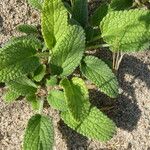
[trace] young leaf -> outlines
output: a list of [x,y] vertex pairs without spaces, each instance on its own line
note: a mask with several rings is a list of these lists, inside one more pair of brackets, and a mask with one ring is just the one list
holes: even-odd
[[117,80],[115,76],[112,72],[110,68],[101,60],[93,56],[86,56],[81,65],[81,70],[82,72],[88,80],[90,80],[100,88],[100,90],[109,96],[113,98],[116,98],[118,94],[118,84]]
[[92,26],[99,26],[99,25],[102,20],[106,15],[108,11],[108,5],[109,4],[105,3],[103,4],[98,7],[90,18],[90,22]]
[[68,107],[67,106],[64,95],[65,94],[61,91],[56,90],[53,90],[49,91],[49,93],[47,99],[48,102],[50,106],[51,106],[55,109],[62,111],[66,111]]
[[38,114],[37,114],[33,116],[32,116],[29,121],[27,126],[24,138],[23,149],[24,150],[52,150],[53,148],[54,138],[54,134],[52,122],[50,118],[49,117]]
[[115,124],[111,120],[95,107],[92,107],[90,111],[88,116],[81,122],[77,122],[74,120],[72,115],[68,112],[63,112],[61,113],[61,117],[63,120],[68,126],[76,131],[81,134],[89,138],[101,141],[106,141],[110,139],[111,139],[114,134],[116,129],[115,128]]
[[30,5],[34,8],[40,10],[42,10],[42,5],[44,0],[28,0],[29,5]]
[[14,40],[8,44],[4,47],[0,49],[0,82],[9,82],[7,81],[13,80],[17,78],[32,72],[40,65],[39,60],[39,58],[35,56],[36,54],[36,49],[41,47],[39,40],[33,39],[30,37],[22,37]]
[[128,9],[132,6],[134,0],[112,0],[110,4],[110,9],[113,10],[118,10],[116,11]]
[[39,110],[40,105],[40,101],[38,97],[34,94],[32,95],[28,95],[26,96],[26,100],[30,103],[34,111],[35,110]]
[[20,32],[28,34],[38,34],[38,31],[36,27],[32,25],[24,24],[17,26],[17,28],[16,29]]
[[37,90],[37,86],[29,79],[26,77],[20,77],[22,78],[17,78],[16,80],[8,82],[7,85],[9,88],[10,89],[19,94],[23,96],[30,95],[31,95],[35,94]]
[[40,82],[44,77],[46,73],[46,65],[40,65],[34,73],[34,75],[33,79],[38,82]]
[[85,35],[83,29],[80,27],[75,25],[73,26],[69,26],[69,27],[61,41],[58,42],[55,47],[54,47],[52,56],[51,61],[51,69],[53,74],[56,75],[66,76],[71,74],[80,63],[81,60],[83,56],[83,54],[85,50]]
[[78,22],[79,22],[82,27],[86,27],[87,26],[88,18],[88,1],[86,0],[73,0],[72,8],[73,6],[72,11],[72,18],[76,20]]
[[144,50],[148,48],[150,44],[150,28],[149,24],[150,16],[150,12],[146,10],[140,10],[134,9],[136,10],[122,11],[113,11],[106,16],[101,23],[100,27],[102,32],[102,36],[106,42],[110,45],[110,49],[113,51],[117,51],[119,50],[125,52],[135,51]]
[[41,21],[42,19],[42,33],[46,44],[49,49],[52,49],[57,41],[62,37],[67,30],[68,18],[67,11],[64,5],[61,0],[45,0],[45,1],[43,5],[42,16]]
[[67,103],[69,111],[73,117],[76,121],[81,121],[88,115],[90,107],[89,98],[89,94],[84,82],[82,79],[76,77],[71,80],[73,81],[69,81],[68,79],[63,79],[60,84],[63,87],[65,96]]
[[47,79],[46,84],[46,86],[53,86],[57,85],[57,80],[56,76],[51,76],[50,79]]
[[8,90],[4,95],[2,98],[5,102],[10,103],[15,101],[15,100],[21,95],[11,90]]

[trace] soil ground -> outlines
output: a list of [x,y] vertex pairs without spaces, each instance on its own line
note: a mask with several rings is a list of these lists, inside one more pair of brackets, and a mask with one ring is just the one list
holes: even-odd
[[[106,143],[102,143],[97,141],[90,140],[78,134],[68,127],[60,120],[58,112],[50,108],[44,110],[47,115],[53,116],[53,120],[55,129],[55,149],[58,150],[150,150],[150,52],[149,51],[136,54],[125,55],[121,64],[118,74],[118,78],[122,92],[118,98],[114,102],[105,96],[96,89],[91,90],[90,93],[93,105],[96,105],[99,109],[102,106],[106,106],[113,105],[113,108],[107,113],[114,121],[118,127],[116,135],[110,141]],[[2,100],[1,96],[3,95],[4,89],[3,87],[0,87],[0,150],[21,150],[23,136],[24,130],[26,126],[28,120],[33,113],[32,109],[30,107],[25,100],[18,101],[12,104],[7,104]],[[39,19],[38,12],[30,8],[25,2],[25,0],[0,0],[0,46],[11,38],[12,35],[18,35],[18,33],[14,30],[17,25],[22,23],[37,24],[39,23]],[[101,54],[100,50],[97,50],[96,53]],[[99,2],[99,0],[95,0],[94,2]]]

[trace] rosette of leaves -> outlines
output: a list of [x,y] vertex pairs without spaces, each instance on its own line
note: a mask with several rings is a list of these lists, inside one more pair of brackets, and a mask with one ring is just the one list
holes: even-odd
[[[125,0],[122,1],[112,0],[110,4],[104,3],[101,5],[89,16],[87,0],[68,0],[64,1],[60,0],[47,0],[43,1],[37,0],[28,0],[29,4],[40,11],[41,15],[41,32],[36,26],[30,25],[18,25],[17,30],[25,34],[24,36],[13,38],[0,49],[0,82],[6,83],[6,92],[3,98],[6,102],[12,102],[23,96],[32,106],[36,113],[30,119],[27,126],[24,137],[23,148],[25,150],[48,150],[53,149],[54,143],[54,134],[52,117],[43,114],[43,108],[46,100],[50,106],[59,111],[61,119],[71,128],[77,132],[89,138],[101,141],[107,141],[113,136],[116,130],[115,123],[97,108],[90,103],[89,92],[86,83],[82,78],[83,76],[98,88],[102,92],[112,98],[116,98],[118,94],[118,84],[117,79],[112,70],[104,61],[97,57],[86,55],[86,50],[91,50],[97,48],[108,46],[113,53],[137,51],[147,49],[149,45],[149,10],[129,9],[133,7],[131,1]],[[82,76],[75,74],[76,69]],[[102,43],[103,40],[107,43]]]

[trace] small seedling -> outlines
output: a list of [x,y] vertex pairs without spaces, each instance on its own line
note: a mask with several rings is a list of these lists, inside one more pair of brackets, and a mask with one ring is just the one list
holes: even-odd
[[[44,105],[46,102],[55,109],[59,110],[61,119],[71,128],[77,132],[94,140],[105,141],[109,140],[114,134],[116,130],[115,123],[105,115],[97,108],[90,103],[89,98],[88,86],[86,80],[88,80],[98,88],[102,92],[112,98],[116,98],[118,94],[118,82],[112,70],[117,71],[122,58],[124,54],[129,52],[145,50],[149,47],[150,33],[150,28],[149,24],[150,16],[150,12],[141,8],[133,9],[133,1],[129,0],[113,0],[110,4],[106,2],[100,5],[90,16],[88,12],[88,4],[87,0],[68,0],[64,1],[60,0],[47,0],[43,1],[37,0],[28,0],[29,4],[40,11],[41,15],[41,29],[31,25],[21,25],[17,27],[17,30],[24,33],[25,35],[13,38],[0,49],[0,82],[5,83],[7,88],[7,90],[3,98],[7,102],[12,102],[22,96],[31,104],[36,113],[29,121],[25,133],[23,145],[23,150],[48,150],[53,149],[54,139],[54,131],[51,117],[43,114]],[[86,51],[107,46],[113,55],[113,67],[111,68],[102,60],[97,57],[91,55],[87,55]]]

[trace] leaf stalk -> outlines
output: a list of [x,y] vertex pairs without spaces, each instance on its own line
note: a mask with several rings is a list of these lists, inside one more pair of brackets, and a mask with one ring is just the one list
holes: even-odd
[[86,49],[87,50],[93,49],[102,48],[109,47],[109,45],[107,44],[96,44],[98,45],[87,46]]
[[42,114],[43,108],[45,97],[41,97],[40,104],[38,112],[40,114]]

